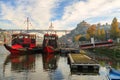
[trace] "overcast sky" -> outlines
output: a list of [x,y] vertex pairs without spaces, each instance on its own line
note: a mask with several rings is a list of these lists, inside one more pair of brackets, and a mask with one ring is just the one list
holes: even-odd
[[78,23],[84,20],[91,24],[104,23],[111,23],[112,19],[115,17],[117,17],[118,21],[120,21],[120,0],[0,0],[0,28],[7,29],[18,29],[16,28],[22,29],[26,29],[25,21],[28,16],[32,25],[30,25],[30,29],[48,29],[49,26],[52,21],[53,23],[54,29],[72,29],[76,27]]

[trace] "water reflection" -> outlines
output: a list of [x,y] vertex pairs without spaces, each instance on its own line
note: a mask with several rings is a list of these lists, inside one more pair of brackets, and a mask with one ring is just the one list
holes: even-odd
[[57,64],[59,58],[59,54],[54,54],[56,53],[48,54],[44,53],[42,54],[43,62],[43,66],[44,70],[48,70],[53,71],[51,70],[56,70],[58,66],[58,62]]
[[[3,68],[3,73],[0,73],[1,77],[0,75],[0,80],[96,80],[96,79],[96,75],[95,77],[89,77],[92,75],[79,75],[75,73],[76,74],[71,74],[70,70],[70,66],[67,63],[67,58],[64,54],[64,56],[57,53],[58,54],[48,54],[44,53],[42,54],[25,55],[18,56],[14,56],[8,55],[4,61]],[[98,60],[101,65],[102,66],[104,66],[108,64],[111,64],[111,66],[116,67],[119,69],[120,69],[120,62],[115,61],[111,60],[102,60],[103,58],[102,59],[96,58],[96,60]],[[104,71],[103,68],[100,69],[104,72],[101,72],[100,77],[102,77],[104,76],[105,69]],[[98,80],[104,80],[100,78],[101,79],[97,79]],[[0,59],[2,58],[0,55]],[[3,74],[4,76],[1,75]],[[108,79],[103,79],[106,80]],[[2,71],[2,68],[1,69]],[[102,76],[101,75],[102,73]],[[98,77],[100,76],[97,76]]]
[[26,70],[33,71],[35,71],[35,55],[21,55],[17,56],[9,55],[6,57],[4,64],[4,68],[3,66],[4,70],[5,73],[5,67],[10,61],[11,65],[11,71],[20,72],[22,72]]
[[[67,63],[62,61],[63,65],[58,65],[60,64],[58,62],[60,58],[60,57],[58,53],[56,54],[47,54],[43,53],[45,54],[41,54],[25,55],[20,55],[16,56],[10,55],[6,56],[6,58],[3,64],[3,73],[0,74],[4,76],[0,77],[0,80],[2,79],[3,80],[7,80],[5,79],[12,80],[61,80],[65,77],[62,75],[67,73],[65,71],[68,71],[68,67],[66,67],[67,69],[65,70],[61,67],[65,65],[63,64],[65,64]],[[64,71],[66,73],[63,73],[62,68]],[[60,59],[63,60],[65,59]]]

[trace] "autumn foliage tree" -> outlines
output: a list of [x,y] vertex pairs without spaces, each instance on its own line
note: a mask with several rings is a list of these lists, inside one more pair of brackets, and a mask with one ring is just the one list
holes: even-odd
[[90,40],[90,36],[87,32],[86,36],[86,40]]
[[96,31],[96,35],[95,35],[98,40],[100,40],[101,30],[98,26],[98,29]]
[[81,36],[80,34],[75,36],[74,37],[74,41],[79,41],[79,40]]
[[101,30],[101,34],[100,37],[101,35],[101,40],[105,40],[105,31],[103,27]]
[[96,25],[91,25],[87,30],[87,36],[94,37],[96,32]]
[[100,29],[99,27],[96,31],[96,36],[97,40],[105,40],[105,32],[104,28]]
[[119,29],[117,18],[116,17],[112,20],[110,32],[111,38],[116,39],[118,37],[119,37],[120,30]]

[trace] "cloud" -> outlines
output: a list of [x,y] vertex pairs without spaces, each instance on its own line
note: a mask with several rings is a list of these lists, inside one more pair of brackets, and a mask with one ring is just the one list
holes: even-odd
[[118,0],[88,0],[86,1],[80,1],[68,6],[64,8],[64,15],[63,15],[61,20],[56,20],[55,22],[56,26],[59,26],[59,28],[67,29],[71,28],[75,28],[78,23],[83,20],[89,21],[91,23],[100,23],[98,22],[104,23],[108,22],[109,23],[112,21],[113,17],[118,17],[116,18],[120,19],[119,14],[120,16],[119,10],[120,12],[120,4],[119,6],[120,1]]
[[[74,29],[78,23],[82,21],[83,20],[87,21],[92,24],[93,23],[97,23],[101,22],[102,23],[107,23],[105,22],[111,23],[112,19],[115,17],[117,17],[119,22],[120,18],[119,16],[120,14],[120,4],[119,6],[120,0],[73,0],[72,2],[68,3],[63,3],[68,1],[66,0],[29,0],[10,0],[13,2],[0,2],[1,11],[0,13],[0,17],[4,20],[9,20],[11,21],[10,25],[14,25],[14,27],[7,27],[7,26],[4,28],[20,28],[24,29],[26,28],[26,24],[25,26],[24,22],[27,16],[28,18],[29,16],[32,25],[31,29],[48,29],[49,26],[51,22],[51,19],[54,18],[53,23],[53,27],[54,25],[55,29]],[[59,10],[62,9],[64,10]],[[59,12],[54,12],[57,11]],[[5,24],[5,21],[4,22]]]
[[1,12],[2,16],[2,19],[10,20],[12,23],[18,27],[25,28],[25,26],[21,26],[21,24],[23,24],[26,18],[29,17],[30,17],[31,22],[33,26],[33,27],[30,28],[37,28],[41,29],[48,28],[48,26],[50,22],[51,17],[53,16],[51,10],[52,12],[52,8],[56,6],[56,1],[58,0],[47,0],[49,1],[41,0],[18,0],[14,2],[17,5],[15,6],[14,6],[10,4],[1,2],[0,5],[1,3],[2,14]]

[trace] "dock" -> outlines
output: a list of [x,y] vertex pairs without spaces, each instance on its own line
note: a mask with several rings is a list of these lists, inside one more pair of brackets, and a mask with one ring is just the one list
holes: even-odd
[[77,52],[78,54],[79,50],[80,49],[72,48],[60,48],[60,52],[63,54],[67,54],[73,52],[71,53],[76,53]]
[[93,75],[99,75],[99,70],[100,66],[98,62],[87,56],[83,54],[74,54],[70,53],[72,54],[68,54],[68,63],[70,66],[71,75],[72,74],[84,74],[82,75],[89,74],[93,74],[91,75],[95,74]]

